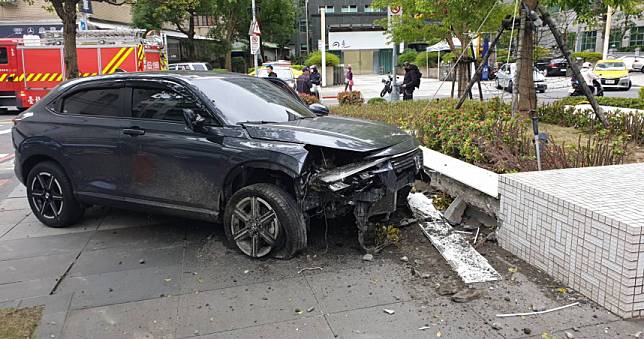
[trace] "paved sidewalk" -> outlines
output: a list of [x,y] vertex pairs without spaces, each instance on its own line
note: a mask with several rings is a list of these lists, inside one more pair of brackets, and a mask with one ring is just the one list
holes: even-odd
[[[466,303],[455,303],[444,293],[463,289],[462,283],[414,225],[403,229],[400,246],[388,248],[371,262],[362,261],[351,219],[330,221],[326,243],[323,223],[313,222],[308,251],[291,260],[251,260],[226,247],[221,226],[196,221],[95,207],[89,210],[80,224],[70,228],[54,229],[41,225],[29,211],[23,188],[19,188],[0,204],[0,307],[46,305],[38,333],[41,338],[246,338],[422,338],[433,337],[456,338],[540,338],[544,331],[564,339],[566,330],[578,338],[625,338],[644,329],[643,321],[623,321],[574,292],[555,292],[560,285],[493,244],[487,244],[479,250],[503,276],[504,280],[479,286],[484,296]],[[526,312],[536,308],[562,306],[577,301],[582,304],[564,310],[533,317],[497,318],[498,313]],[[386,314],[383,309],[394,310],[395,314]],[[409,258],[408,263],[400,260],[403,255]],[[300,272],[303,268],[322,268]]]

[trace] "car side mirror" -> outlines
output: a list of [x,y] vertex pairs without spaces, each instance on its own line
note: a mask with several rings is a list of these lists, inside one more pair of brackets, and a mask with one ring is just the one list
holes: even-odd
[[329,114],[329,110],[328,107],[318,103],[314,103],[310,105],[309,104],[309,109],[318,116],[325,116]]
[[187,126],[192,130],[196,132],[201,132],[205,128],[203,128],[205,120],[202,116],[196,113],[193,110],[185,108],[187,109],[183,109],[183,114],[184,120]]

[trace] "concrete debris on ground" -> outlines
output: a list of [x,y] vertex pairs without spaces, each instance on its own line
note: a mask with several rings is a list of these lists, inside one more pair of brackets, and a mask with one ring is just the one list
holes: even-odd
[[394,310],[390,309],[383,309],[384,312],[390,315],[392,315],[396,312]]
[[416,217],[421,220],[433,219],[430,221],[421,222],[420,226],[423,232],[434,246],[448,262],[466,284],[500,280],[501,276],[488,262],[485,258],[481,255],[459,234],[454,232],[452,228],[442,217],[439,211],[435,209],[430,198],[421,193],[411,193],[408,198],[409,205]]
[[463,219],[462,218],[467,206],[466,202],[464,200],[461,196],[458,196],[449,206],[444,213],[444,218],[452,225],[457,225],[461,223]]
[[468,302],[479,298],[484,295],[484,290],[477,289],[471,288],[466,288],[452,295],[451,299],[453,302],[462,303]]
[[372,254],[368,253],[366,254],[362,257],[363,262],[364,261],[368,261],[370,262],[374,260],[374,258]]

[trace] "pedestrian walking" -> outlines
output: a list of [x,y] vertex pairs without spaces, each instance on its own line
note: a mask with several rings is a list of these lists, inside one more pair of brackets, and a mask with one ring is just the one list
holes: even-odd
[[401,88],[403,91],[403,100],[413,100],[413,93],[416,88],[419,88],[420,82],[422,75],[419,70],[417,66],[408,62],[404,63],[405,74]]
[[277,74],[274,72],[273,67],[272,65],[268,65],[267,68],[268,73],[268,77],[277,77]]
[[344,91],[346,92],[347,91],[347,87],[352,93],[353,81],[353,74],[351,65],[348,65],[345,77],[345,87]]
[[320,98],[321,84],[321,75],[318,71],[317,67],[314,64],[311,68],[310,80],[312,84],[312,91],[315,96],[319,99]]
[[299,76],[296,81],[296,88],[298,93],[300,94],[304,94],[311,95],[311,88],[312,86],[310,76],[310,71],[308,67],[304,67],[302,71],[303,71],[302,75]]

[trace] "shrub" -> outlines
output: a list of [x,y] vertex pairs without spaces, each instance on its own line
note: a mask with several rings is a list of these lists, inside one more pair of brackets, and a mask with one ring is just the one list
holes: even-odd
[[453,52],[449,52],[441,55],[441,61],[444,62],[448,63],[456,60],[456,56]]
[[386,103],[388,102],[384,99],[379,97],[375,97],[370,99],[367,101],[367,104],[372,105],[377,104],[381,104]]
[[[424,146],[499,173],[503,173],[536,169],[535,155],[529,121],[521,117],[512,117],[509,105],[497,99],[483,102],[473,101],[466,101],[460,110],[454,109],[455,100],[447,99],[431,101],[401,101],[379,106],[377,110],[365,105],[340,106],[333,108],[333,113],[359,118],[376,120],[395,125],[414,134]],[[543,152],[543,168],[557,168],[598,164],[620,163],[623,159],[625,139],[612,135],[604,135],[605,139],[595,138],[587,142],[580,139],[580,145],[585,147],[554,147],[546,146]],[[550,140],[548,145],[554,145],[554,141]]]
[[596,52],[574,52],[576,53],[572,53],[572,58],[577,58],[577,57],[581,58],[586,62],[596,63],[597,61],[602,59],[603,56],[602,53]]
[[537,46],[534,47],[533,52],[533,56],[534,60],[538,60],[546,58],[550,56],[550,50],[549,48],[537,45]]
[[[322,61],[322,56],[320,51],[319,50],[309,54],[309,55],[304,64],[307,66],[316,65],[321,65]],[[326,65],[329,66],[336,66],[340,64],[340,62],[339,58],[335,55],[327,52],[326,55]]]
[[364,103],[364,99],[363,99],[360,91],[344,91],[338,93],[337,98],[339,102],[340,105],[360,105]]
[[640,87],[639,92],[639,98],[643,100],[644,100],[644,86],[642,87]]
[[398,66],[402,66],[405,62],[413,63],[417,60],[416,59],[418,53],[413,49],[406,49],[398,58]]
[[303,69],[304,65],[296,64],[292,64],[291,67],[293,69],[301,71]]
[[319,103],[319,99],[315,96],[314,95],[310,95],[303,93],[298,93],[298,95],[303,102],[307,105],[310,105],[314,103]]
[[415,61],[416,65],[421,68],[428,65],[430,67],[436,67],[437,64],[438,52],[422,52],[417,54]]

